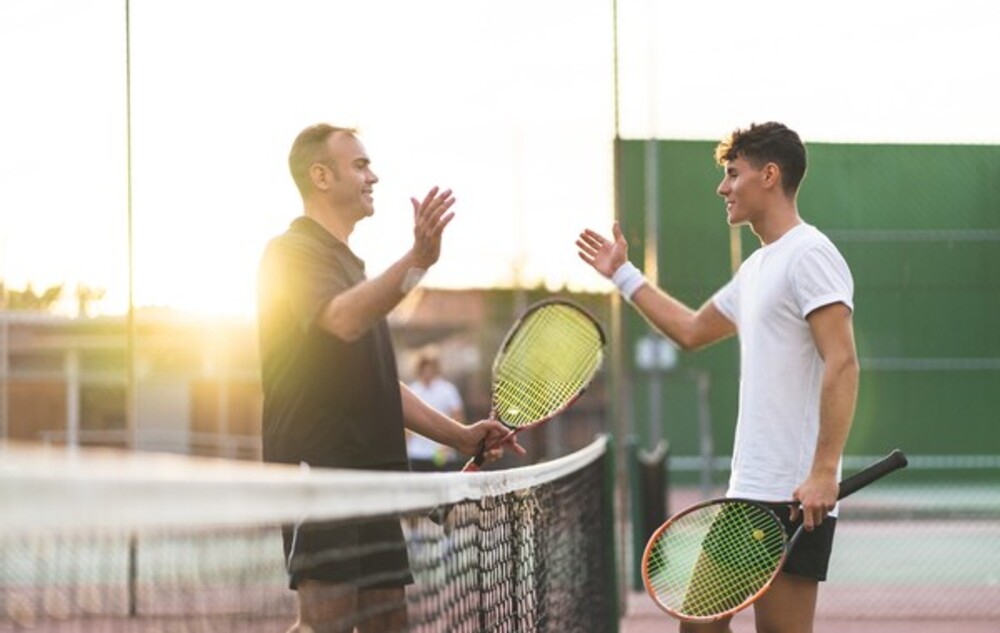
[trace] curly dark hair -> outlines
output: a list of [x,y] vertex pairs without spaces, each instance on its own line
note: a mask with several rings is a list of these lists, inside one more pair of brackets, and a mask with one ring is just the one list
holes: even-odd
[[783,124],[776,122],[757,123],[751,124],[749,128],[735,130],[727,138],[720,142],[715,151],[715,158],[719,165],[724,166],[728,162],[741,157],[758,169],[768,163],[774,162],[780,169],[782,180],[782,187],[786,194],[794,195],[806,173],[807,163],[806,149],[798,134]]

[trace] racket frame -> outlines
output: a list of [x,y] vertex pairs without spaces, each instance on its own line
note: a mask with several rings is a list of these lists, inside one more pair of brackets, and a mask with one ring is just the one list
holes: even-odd
[[[772,506],[781,505],[781,502],[773,503],[741,498],[729,497],[709,499],[690,506],[673,515],[650,536],[643,554],[641,565],[643,580],[649,594],[658,607],[679,620],[694,623],[710,623],[728,617],[749,606],[768,590],[782,568],[797,535],[790,538],[783,522],[779,519]],[[762,511],[766,515],[778,526],[782,540],[782,553],[774,572],[764,585],[751,596],[734,608],[721,613],[708,616],[694,616],[680,612],[663,603],[651,588],[651,582],[648,575],[649,561],[658,545],[661,534],[688,515],[711,506],[722,506],[751,505]]]
[[[600,367],[600,363],[580,389],[558,408],[542,418],[525,424],[514,426],[496,416],[496,399],[497,367],[523,325],[532,314],[543,308],[554,305],[561,305],[577,311],[587,318],[599,334],[602,351],[607,343],[606,335],[598,320],[587,310],[578,304],[565,298],[556,297],[539,301],[526,308],[509,328],[494,358],[491,374],[491,405],[490,420],[498,421],[509,429],[509,433],[496,443],[487,447],[484,440],[480,445],[477,454],[468,460],[460,472],[478,472],[485,460],[485,453],[509,441],[523,430],[535,427],[556,417],[567,409],[582,396],[589,386]],[[434,508],[429,515],[432,521],[439,525],[443,525],[450,514],[450,504]]]
[[[641,567],[644,584],[650,597],[659,608],[679,620],[694,623],[710,623],[729,617],[748,607],[766,593],[782,569],[793,547],[805,528],[801,522],[790,537],[786,527],[772,508],[780,505],[799,506],[800,502],[796,500],[773,502],[730,497],[724,497],[703,501],[686,508],[671,517],[650,536],[642,557]],[[781,556],[770,578],[752,595],[736,606],[721,613],[704,616],[694,616],[680,612],[663,603],[652,588],[648,572],[649,559],[659,544],[660,536],[675,523],[685,516],[709,506],[716,505],[724,506],[746,504],[752,505],[766,512],[775,522],[780,529],[784,543]],[[838,496],[838,501],[852,494],[896,470],[906,467],[908,460],[903,452],[897,449],[881,459],[840,482]]]
[[536,427],[556,417],[565,411],[583,395],[596,375],[596,370],[577,392],[558,408],[541,418],[528,423],[515,426],[496,416],[496,369],[522,326],[534,312],[552,305],[561,305],[577,311],[586,317],[594,327],[599,335],[602,350],[607,343],[606,335],[598,320],[587,310],[575,302],[562,298],[551,298],[536,302],[527,308],[508,330],[500,346],[492,364],[491,407],[490,419],[498,421],[511,431],[492,446],[482,446],[476,456],[468,460],[461,472],[477,472],[485,460],[484,453],[505,443],[525,429]]

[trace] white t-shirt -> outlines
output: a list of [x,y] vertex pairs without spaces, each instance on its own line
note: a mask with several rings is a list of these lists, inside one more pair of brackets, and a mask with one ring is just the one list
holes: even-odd
[[[463,402],[456,386],[442,378],[436,378],[429,384],[425,384],[419,380],[412,382],[409,386],[412,391],[426,403],[437,410],[449,415],[463,407]],[[410,457],[418,459],[432,459],[443,450],[451,453],[450,449],[416,433],[408,433],[407,450]]]
[[840,301],[853,311],[853,280],[847,264],[832,242],[812,225],[800,224],[749,256],[732,280],[711,299],[718,310],[736,325],[740,348],[739,412],[732,461],[732,471],[727,496],[767,501],[789,501],[796,487],[806,479],[811,468],[819,432],[820,396],[824,365],[813,340],[806,316],[815,309]]

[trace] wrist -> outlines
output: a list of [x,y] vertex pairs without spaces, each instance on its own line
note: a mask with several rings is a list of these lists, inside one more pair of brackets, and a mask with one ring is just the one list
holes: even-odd
[[426,269],[414,266],[408,268],[400,285],[400,290],[403,294],[407,294],[419,285],[422,279],[427,273]]
[[836,463],[831,465],[819,464],[814,464],[810,471],[811,476],[824,477],[836,477],[838,473],[838,468]]
[[611,278],[611,280],[620,293],[627,301],[631,301],[632,297],[639,288],[643,286],[646,282],[640,270],[630,262],[628,260],[616,269]]

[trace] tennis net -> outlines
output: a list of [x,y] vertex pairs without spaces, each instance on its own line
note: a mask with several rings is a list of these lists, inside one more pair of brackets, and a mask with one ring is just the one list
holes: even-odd
[[[295,593],[288,589],[280,527],[319,522],[356,534],[378,521],[399,524],[406,542],[370,540],[358,548],[378,551],[404,547],[414,582],[406,588],[405,604],[380,606],[407,610],[406,631],[605,631],[617,629],[617,596],[614,570],[612,461],[608,438],[601,437],[582,450],[551,462],[510,470],[468,474],[452,473],[420,474],[323,470],[171,456],[13,447],[0,448],[0,631],[93,632],[285,631],[295,621]],[[453,504],[447,525],[439,527],[426,516],[438,504]],[[321,554],[334,560],[360,555],[340,542]],[[360,608],[339,625],[347,631],[370,614]]]

